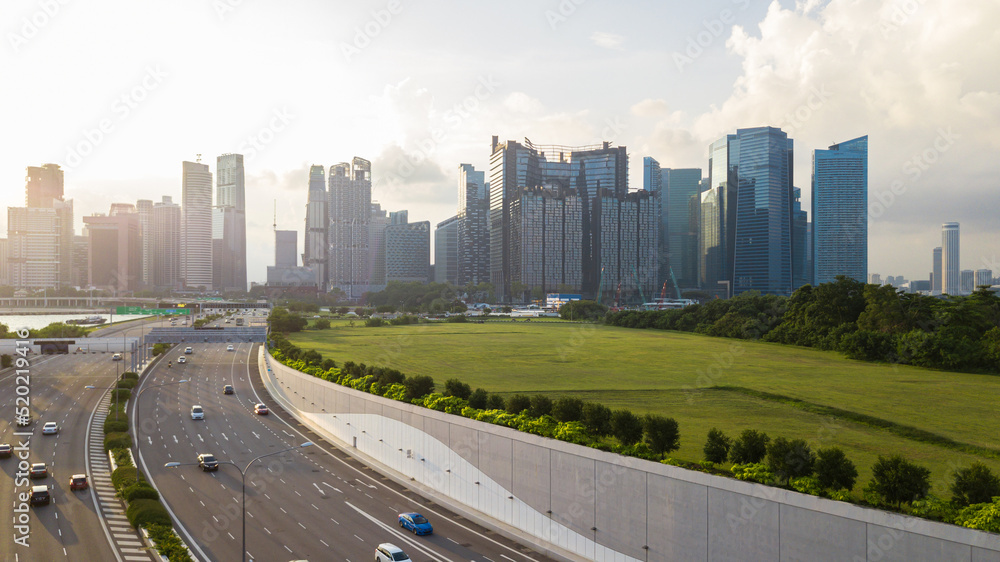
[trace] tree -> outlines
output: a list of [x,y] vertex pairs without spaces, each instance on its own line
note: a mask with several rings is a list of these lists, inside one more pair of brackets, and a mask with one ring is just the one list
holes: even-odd
[[529,409],[531,405],[531,400],[528,396],[521,394],[516,394],[507,399],[507,411],[512,414],[519,414],[525,410]]
[[679,448],[679,430],[677,422],[673,419],[661,415],[651,414],[646,414],[643,419],[643,426],[645,433],[645,441],[654,453],[660,455],[673,451]]
[[970,466],[957,471],[951,488],[954,503],[966,505],[992,502],[994,497],[1000,496],[1000,478],[992,473],[988,467],[977,461]]
[[487,391],[481,388],[478,388],[472,392],[468,398],[469,406],[478,409],[487,409],[489,399],[489,395]]
[[583,405],[581,420],[588,431],[593,435],[600,436],[611,434],[611,418],[612,414],[609,408],[601,404],[591,402],[587,402]]
[[435,384],[432,377],[425,375],[417,375],[419,376],[408,377],[403,383],[407,390],[407,398],[411,400],[415,398],[420,398],[433,392]]
[[643,436],[643,424],[639,417],[628,409],[620,409],[614,411],[611,416],[611,433],[623,446],[631,446],[638,442]]
[[349,308],[345,306],[341,306],[343,307],[340,307],[336,310],[337,314],[341,315],[345,315],[349,312]]
[[336,368],[336,363],[333,359],[325,358],[321,364],[321,368],[325,371]]
[[732,445],[730,452],[730,460],[736,464],[748,464],[761,462],[764,458],[767,452],[767,445],[771,439],[765,433],[754,430],[748,429],[742,432]]
[[308,324],[307,320],[299,315],[290,313],[285,309],[281,307],[275,307],[270,314],[268,319],[273,331],[282,332],[299,332]]
[[729,451],[733,441],[720,430],[716,428],[712,428],[708,433],[708,437],[703,450],[705,455],[706,460],[717,464],[726,462],[729,455]]
[[887,458],[880,456],[872,469],[873,477],[868,487],[870,491],[881,497],[885,501],[899,508],[902,503],[917,500],[926,496],[930,487],[929,481],[930,473],[928,469],[911,463],[899,455],[894,455]]
[[598,321],[603,319],[607,313],[608,307],[602,304],[587,300],[575,300],[562,305],[559,310],[560,317],[567,320],[584,321]]
[[488,398],[486,409],[495,410],[505,410],[506,406],[505,402],[502,396],[495,394],[490,394]]
[[577,398],[563,397],[558,399],[553,403],[552,412],[553,417],[560,422],[581,421],[584,404],[583,401]]
[[815,456],[806,442],[801,439],[788,440],[780,436],[768,445],[766,457],[767,465],[779,482],[787,483],[791,478],[797,478],[812,475],[815,462]]
[[328,329],[332,326],[329,320],[325,318],[321,318],[323,319],[316,320],[313,325],[313,329]]
[[551,399],[544,395],[536,395],[531,396],[529,412],[531,416],[538,417],[551,414],[553,403]]
[[445,384],[445,396],[454,396],[463,399],[468,400],[472,392],[470,385],[462,382],[457,379],[448,379]]
[[836,447],[825,449],[818,449],[816,456],[816,461],[814,467],[817,479],[823,489],[838,490],[842,489],[849,490],[853,489],[858,473],[854,464],[848,459],[843,451]]

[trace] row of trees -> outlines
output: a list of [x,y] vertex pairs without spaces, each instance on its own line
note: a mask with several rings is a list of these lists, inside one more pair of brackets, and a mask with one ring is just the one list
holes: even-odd
[[373,293],[366,293],[364,301],[378,312],[386,313],[399,311],[413,313],[424,312],[428,313],[463,312],[467,309],[461,299],[464,294],[473,301],[492,302],[494,298],[494,289],[490,283],[471,284],[461,287],[445,283],[389,282],[384,290]]
[[970,296],[940,298],[901,292],[888,285],[872,285],[839,276],[835,282],[801,287],[790,297],[746,293],[727,300],[716,300],[678,310],[662,311],[625,311],[608,314],[605,322],[615,326],[686,331],[715,336],[769,341],[843,352],[852,358],[962,371],[983,372],[1000,372],[1000,297],[983,286]]

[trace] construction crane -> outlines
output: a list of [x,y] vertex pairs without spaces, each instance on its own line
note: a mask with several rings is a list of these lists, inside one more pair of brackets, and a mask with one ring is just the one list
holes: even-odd
[[675,276],[672,270],[672,267],[669,268],[670,275],[674,285],[677,295],[677,299],[682,299],[681,291],[678,284]]
[[660,299],[661,301],[666,299],[667,281],[664,281],[661,291],[660,295]]

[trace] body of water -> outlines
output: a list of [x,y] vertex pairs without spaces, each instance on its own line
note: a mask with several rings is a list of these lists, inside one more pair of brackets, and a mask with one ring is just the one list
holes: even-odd
[[[0,323],[5,324],[11,332],[21,329],[38,329],[43,328],[52,323],[59,322],[65,322],[71,319],[83,319],[93,316],[99,316],[106,319],[105,325],[110,321],[112,315],[106,314],[92,314],[83,313],[79,314],[50,314],[28,315],[0,315]],[[114,315],[114,320],[118,321],[128,320],[145,317],[141,315]],[[92,325],[85,325],[86,328]]]

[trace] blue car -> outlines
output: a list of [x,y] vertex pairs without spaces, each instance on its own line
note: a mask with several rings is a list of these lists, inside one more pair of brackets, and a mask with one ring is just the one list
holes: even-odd
[[432,534],[433,530],[432,526],[426,518],[419,514],[410,512],[412,513],[403,513],[399,514],[399,526],[413,532],[414,534],[421,535],[427,535]]

